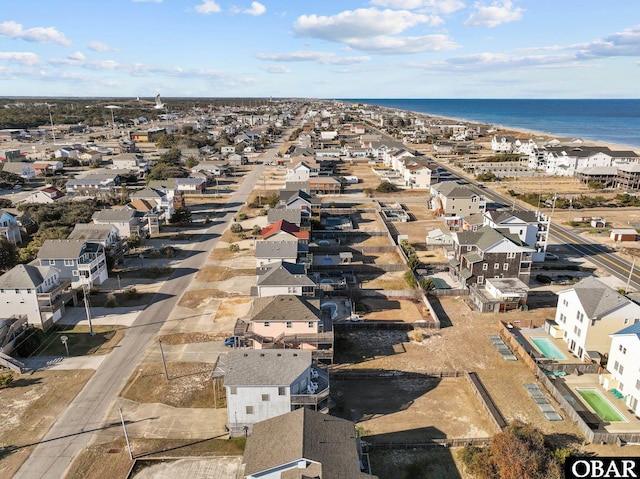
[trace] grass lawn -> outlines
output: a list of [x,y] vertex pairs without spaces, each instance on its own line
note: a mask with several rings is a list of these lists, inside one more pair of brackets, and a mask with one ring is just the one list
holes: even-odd
[[90,336],[88,326],[80,325],[77,325],[66,328],[59,326],[50,330],[45,333],[44,340],[41,346],[36,352],[35,356],[66,356],[67,352],[65,347],[61,340],[61,336],[66,336],[70,356],[101,355],[109,353],[121,340],[124,336],[126,330],[120,326],[104,325],[98,325],[93,327],[94,335]]
[[151,300],[155,293],[137,293],[134,295],[128,295],[122,292],[117,292],[113,293],[109,292],[99,292],[90,295],[89,299],[91,307],[109,307],[109,299],[112,294],[115,298],[115,305],[112,304],[111,307],[118,307],[123,306],[130,307],[147,305]]

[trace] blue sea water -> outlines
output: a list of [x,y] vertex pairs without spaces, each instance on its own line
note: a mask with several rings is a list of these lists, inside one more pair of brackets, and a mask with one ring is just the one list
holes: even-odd
[[345,99],[345,101],[405,110],[438,116],[461,119],[507,127],[538,131],[557,136],[612,143],[623,146],[640,148],[640,99],[597,99],[582,100],[578,99],[544,100],[512,99]]

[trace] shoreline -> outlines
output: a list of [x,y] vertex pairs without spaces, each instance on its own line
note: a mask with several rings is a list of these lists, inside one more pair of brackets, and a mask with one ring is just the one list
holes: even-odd
[[[638,147],[616,143],[604,140],[593,140],[580,137],[567,137],[550,132],[546,132],[519,127],[514,127],[506,125],[496,124],[456,117],[449,117],[399,108],[372,104],[370,105],[384,110],[408,112],[421,117],[452,122],[456,122],[473,125],[485,125],[494,127],[496,133],[500,132],[515,133],[516,135],[528,136],[535,141],[537,136],[547,142],[553,139],[557,139],[562,145],[579,147],[581,145],[595,147],[599,146],[606,147],[613,151],[630,151],[639,156],[640,156],[640,146]],[[581,143],[577,143],[573,145],[570,143],[579,139]]]

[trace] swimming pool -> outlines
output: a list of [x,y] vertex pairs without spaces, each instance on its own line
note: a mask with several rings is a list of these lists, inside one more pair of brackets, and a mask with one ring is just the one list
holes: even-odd
[[565,355],[547,338],[543,337],[531,337],[530,339],[541,353],[547,358],[553,360],[563,360],[567,359]]
[[331,313],[331,319],[335,319],[337,315],[338,306],[336,303],[328,302],[321,305],[321,309],[330,309]]
[[610,422],[627,422],[626,418],[622,415],[612,403],[596,388],[576,388],[576,390],[585,401],[603,421]]

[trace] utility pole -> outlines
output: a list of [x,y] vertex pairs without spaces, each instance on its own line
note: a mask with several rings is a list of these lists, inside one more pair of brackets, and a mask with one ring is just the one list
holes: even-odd
[[633,273],[633,271],[635,266],[636,256],[635,258],[634,256],[633,261],[629,275],[626,286],[625,291],[627,293],[629,292],[630,284]]
[[163,364],[166,380],[169,380],[168,370],[167,367],[161,340],[158,340],[158,342],[160,349]]
[[133,461],[133,457],[131,447],[128,436],[127,432],[123,415],[122,408],[118,408],[119,412],[123,429],[124,433],[125,440],[126,442],[129,455],[131,461]]
[[90,308],[88,300],[88,289],[86,284],[85,284],[83,289],[84,293],[84,302],[86,315],[89,326],[89,330],[90,336],[94,336],[96,334],[94,333],[92,325]]

